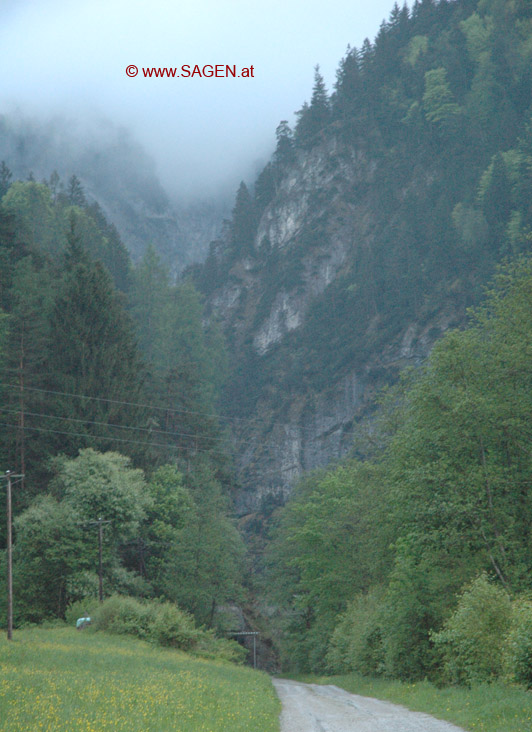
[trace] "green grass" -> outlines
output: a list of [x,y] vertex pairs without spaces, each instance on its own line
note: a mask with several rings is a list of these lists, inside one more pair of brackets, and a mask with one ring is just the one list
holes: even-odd
[[481,684],[470,689],[457,687],[438,688],[428,682],[422,682],[410,684],[399,682],[345,675],[339,676],[312,678],[306,677],[300,680],[326,684],[333,684],[353,693],[365,696],[370,696],[400,704],[412,710],[424,712],[457,725],[473,732],[530,732],[532,728],[532,693],[521,688],[499,684]]
[[11,644],[3,637],[0,641],[0,731],[5,732],[103,732],[107,730],[130,732],[278,732],[280,705],[267,675],[227,663],[194,659],[179,651],[157,648],[139,640],[65,628],[35,628],[16,632]]

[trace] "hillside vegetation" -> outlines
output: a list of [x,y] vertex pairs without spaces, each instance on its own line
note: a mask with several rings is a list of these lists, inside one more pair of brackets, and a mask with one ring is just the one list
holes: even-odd
[[285,120],[277,128],[277,149],[252,186],[240,185],[230,223],[212,248],[205,265],[194,270],[195,280],[206,296],[210,311],[222,317],[228,341],[231,370],[223,403],[224,414],[243,419],[235,431],[241,442],[237,460],[247,493],[242,496],[241,513],[267,510],[267,502],[285,500],[298,476],[348,453],[360,418],[372,412],[377,389],[396,380],[402,367],[421,363],[445,329],[465,325],[467,307],[479,302],[485,285],[501,260],[530,250],[532,223],[530,192],[532,149],[532,19],[530,3],[512,0],[424,0],[402,8],[396,4],[374,41],[348,50],[339,65],[333,90],[328,91],[317,68],[310,100],[300,108],[293,130]]
[[[129,619],[153,641],[162,615],[175,619],[181,642],[223,648],[214,636],[247,624],[241,608],[271,641],[285,670],[359,674],[466,686],[496,682],[532,687],[532,256],[532,7],[526,0],[423,0],[393,11],[374,41],[346,52],[330,95],[317,68],[311,100],[300,108],[294,129],[280,122],[275,153],[252,187],[240,185],[232,214],[205,262],[174,283],[154,247],[134,266],[118,233],[76,179],[15,180],[5,164],[0,165],[0,462],[14,471],[14,548],[15,625],[60,618],[98,596],[98,523],[103,521],[102,568],[104,593],[121,595],[119,628]],[[4,617],[5,588],[0,575],[0,612]],[[249,562],[240,527],[252,551]]]
[[532,687],[532,630],[530,517],[532,512],[530,447],[532,416],[532,259],[524,258],[502,270],[484,305],[474,312],[468,329],[450,332],[437,344],[423,369],[409,374],[385,396],[380,417],[367,436],[366,460],[350,459],[334,469],[312,475],[303,481],[281,514],[270,556],[273,594],[287,611],[281,648],[287,664],[300,669],[347,671],[407,679],[431,678],[461,685],[504,678]]
[[[117,593],[143,598],[161,598],[178,604],[201,624],[215,626],[218,606],[241,600],[244,547],[232,518],[233,481],[229,446],[216,413],[216,400],[224,377],[225,345],[216,323],[203,324],[201,298],[189,282],[174,283],[152,247],[134,267],[117,231],[107,220],[97,205],[89,202],[76,176],[64,183],[55,172],[44,182],[14,180],[6,164],[0,165],[0,183],[0,464],[19,476],[13,486],[15,624],[63,617],[69,604],[98,596],[98,531],[95,521],[104,520],[102,548],[103,583],[106,595]],[[0,577],[0,613],[5,618],[5,575]],[[1,522],[0,539],[4,555],[6,526]],[[6,480],[0,484],[0,500],[5,504]]]

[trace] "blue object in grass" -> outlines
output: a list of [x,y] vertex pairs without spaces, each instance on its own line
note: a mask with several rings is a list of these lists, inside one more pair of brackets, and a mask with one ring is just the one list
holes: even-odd
[[80,618],[76,621],[76,627],[78,630],[83,628],[86,626],[91,624],[91,619],[89,616],[85,616]]

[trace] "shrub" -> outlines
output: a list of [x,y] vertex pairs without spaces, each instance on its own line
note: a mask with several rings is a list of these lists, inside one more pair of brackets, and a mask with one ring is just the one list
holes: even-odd
[[247,654],[247,649],[234,640],[216,637],[213,631],[209,630],[203,632],[199,640],[195,649],[195,654],[204,658],[214,659],[227,661],[232,663],[241,664],[245,661]]
[[95,597],[90,599],[79,600],[70,604],[65,611],[65,619],[68,625],[74,626],[78,618],[89,615],[92,619],[98,608],[98,601]]
[[141,638],[149,637],[153,614],[153,605],[125,596],[114,595],[103,602],[94,613],[93,622],[95,629],[118,634],[134,635]]
[[182,611],[175,605],[169,602],[155,606],[149,629],[149,634],[150,638],[160,645],[173,647],[188,650],[192,649],[198,641],[202,632],[195,627],[192,617]]
[[447,680],[453,683],[469,685],[476,682],[492,681],[501,676],[503,669],[503,656],[505,640],[511,625],[511,600],[503,588],[489,581],[487,575],[483,574],[468,586],[460,597],[457,608],[439,633],[432,634],[436,649],[440,651],[443,661],[444,673]]
[[[92,611],[93,625],[96,630],[103,630],[111,633],[133,635],[147,640],[161,646],[170,647],[192,652],[196,655],[239,663],[243,662],[247,652],[239,644],[232,640],[216,638],[214,632],[195,627],[193,618],[173,603],[141,600],[125,596],[114,595]],[[76,603],[71,606],[71,618],[77,611],[77,607],[86,609],[88,603]]]
[[327,656],[328,669],[334,673],[344,673],[353,671],[368,675],[378,675],[383,672],[384,664],[384,652],[379,611],[383,593],[381,588],[373,589],[368,593],[358,595],[350,604],[337,625],[331,639]]
[[507,638],[506,645],[505,664],[507,673],[511,680],[524,685],[528,689],[532,688],[532,598],[520,598],[513,603],[512,612],[512,626]]

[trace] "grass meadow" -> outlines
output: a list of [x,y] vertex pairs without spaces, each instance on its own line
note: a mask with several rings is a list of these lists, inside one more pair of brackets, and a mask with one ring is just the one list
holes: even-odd
[[222,662],[198,660],[178,651],[158,648],[132,638],[66,628],[33,628],[15,632],[14,640],[10,643],[3,636],[0,642],[0,731],[5,732],[103,732],[107,730],[130,732],[278,732],[280,705],[268,676],[250,669]]
[[300,679],[314,683],[333,684],[355,694],[374,697],[400,704],[412,710],[424,712],[453,723],[471,732],[530,732],[532,728],[532,693],[522,688],[497,684],[482,684],[471,688],[455,687],[439,688],[427,682],[407,683],[346,675],[326,677]]

